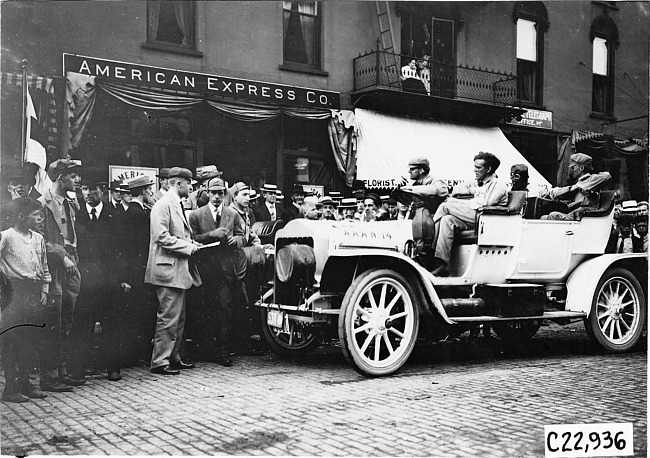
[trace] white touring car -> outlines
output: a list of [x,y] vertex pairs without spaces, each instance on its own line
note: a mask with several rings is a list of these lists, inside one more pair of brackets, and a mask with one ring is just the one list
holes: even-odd
[[383,376],[397,371],[410,356],[422,325],[428,327],[428,336],[458,334],[480,324],[489,324],[502,340],[520,341],[532,338],[544,319],[564,324],[583,318],[589,337],[610,352],[624,352],[636,347],[644,334],[647,311],[647,256],[643,254],[603,254],[612,226],[615,191],[602,191],[598,208],[586,212],[580,221],[550,221],[527,217],[522,210],[529,200],[523,192],[510,192],[507,207],[488,207],[479,213],[475,230],[456,234],[450,265],[451,276],[443,278],[432,275],[414,259],[411,221],[386,221],[370,223],[293,220],[275,235],[274,286],[255,304],[261,308],[264,334],[273,351],[280,356],[297,356],[313,349],[322,337],[337,332],[345,357],[359,373],[368,376]]

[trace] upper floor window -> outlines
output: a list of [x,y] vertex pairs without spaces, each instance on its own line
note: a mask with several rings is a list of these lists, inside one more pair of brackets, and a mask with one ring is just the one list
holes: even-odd
[[618,31],[616,25],[610,17],[605,14],[596,18],[592,24],[591,30],[592,50],[592,112],[613,116],[614,112],[614,81],[615,59],[615,51],[618,44]]
[[321,15],[319,2],[311,1],[283,1],[283,28],[284,36],[283,51],[285,64],[296,64],[314,69],[320,69],[321,65]]
[[519,99],[524,103],[542,105],[543,101],[543,75],[544,53],[544,35],[549,26],[546,8],[541,2],[518,2],[515,6],[513,16],[516,26],[516,47],[518,90]]
[[192,50],[196,50],[196,3],[193,1],[155,1],[149,0],[147,3],[147,43],[170,45]]

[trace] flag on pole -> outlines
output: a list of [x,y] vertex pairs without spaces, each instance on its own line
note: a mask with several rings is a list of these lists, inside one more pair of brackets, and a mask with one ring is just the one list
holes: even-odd
[[36,175],[36,182],[35,187],[38,192],[42,194],[53,185],[45,170],[47,161],[45,145],[47,141],[47,137],[38,121],[38,117],[34,107],[33,101],[29,90],[27,90],[25,115],[26,119],[26,138],[24,156],[24,162],[30,162],[38,165],[38,171]]

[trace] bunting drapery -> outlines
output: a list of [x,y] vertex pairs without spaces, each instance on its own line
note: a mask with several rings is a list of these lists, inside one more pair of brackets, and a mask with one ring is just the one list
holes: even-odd
[[69,72],[67,76],[66,107],[64,114],[64,128],[65,132],[64,151],[79,147],[85,132],[92,118],[96,99],[96,91],[100,90],[126,104],[145,110],[178,111],[195,109],[205,103],[216,112],[233,119],[244,122],[262,122],[276,119],[282,115],[312,120],[329,120],[328,130],[334,159],[340,174],[345,180],[347,185],[351,186],[356,168],[356,136],[354,124],[354,115],[351,111],[288,107],[234,104],[208,98],[204,95],[197,93],[172,93],[145,87],[139,87],[121,84],[101,78]]

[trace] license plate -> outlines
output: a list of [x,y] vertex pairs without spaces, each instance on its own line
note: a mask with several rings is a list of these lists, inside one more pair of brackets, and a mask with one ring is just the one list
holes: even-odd
[[269,326],[281,329],[283,328],[284,317],[284,313],[279,311],[273,310],[268,310],[267,315],[267,322]]

